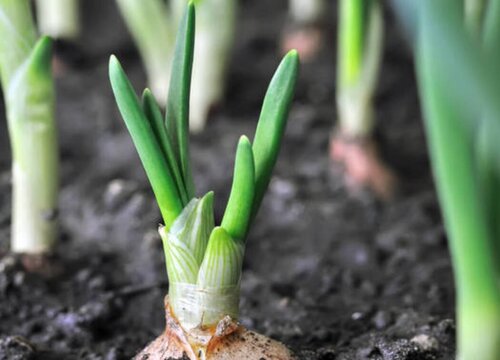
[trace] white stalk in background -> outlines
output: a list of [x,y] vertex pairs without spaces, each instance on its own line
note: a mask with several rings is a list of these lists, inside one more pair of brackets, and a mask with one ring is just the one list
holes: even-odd
[[[351,72],[345,66],[353,68],[353,64],[346,64],[353,59],[346,55],[347,47],[354,45],[348,34],[340,34],[339,45],[339,62],[337,78],[337,105],[341,132],[348,137],[365,137],[370,135],[373,128],[374,116],[373,97],[381,63],[383,44],[383,21],[382,10],[378,1],[371,1],[366,29],[362,47],[360,60],[359,67],[354,65],[356,73],[353,77]],[[342,13],[340,22],[347,21],[348,15]],[[347,9],[346,1],[360,1],[358,0],[343,0],[343,9]]]
[[[224,94],[226,78],[234,36],[237,7],[237,0],[199,0],[195,2],[197,7],[196,18],[196,35],[190,105],[190,131],[199,133],[204,127],[211,107],[221,101]],[[175,23],[179,23],[188,0],[172,0]]]
[[54,244],[56,236],[56,218],[58,183],[58,162],[57,137],[54,116],[54,87],[51,72],[51,40],[45,37],[36,42],[36,33],[28,0],[0,0],[0,71],[7,112],[7,119],[13,158],[13,201],[11,251],[36,254],[50,251]]
[[158,101],[163,107],[166,103],[169,86],[170,72],[175,36],[175,29],[171,21],[167,7],[163,0],[116,0],[122,15],[139,51],[146,70],[149,86]]
[[289,10],[290,16],[293,21],[297,23],[308,24],[313,24],[319,21],[323,16],[325,9],[325,0],[289,0]]
[[36,0],[37,19],[39,28],[41,33],[59,39],[66,39],[71,40],[77,38],[80,33],[79,0]]

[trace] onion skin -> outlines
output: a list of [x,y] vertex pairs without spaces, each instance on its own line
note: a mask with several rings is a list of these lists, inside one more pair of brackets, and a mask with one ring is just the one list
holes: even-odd
[[138,354],[134,358],[134,360],[235,360],[239,359],[256,360],[296,360],[292,353],[281,343],[249,330],[227,317],[221,320],[215,329],[203,330],[195,329],[188,333],[179,324],[172,313],[166,297],[165,305],[166,315],[166,328],[164,333],[157,338]]

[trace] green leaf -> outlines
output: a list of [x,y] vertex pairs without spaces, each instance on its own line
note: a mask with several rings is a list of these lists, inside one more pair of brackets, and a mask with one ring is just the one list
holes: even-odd
[[167,270],[169,277],[171,283],[178,282],[195,284],[200,266],[202,262],[207,246],[210,235],[214,227],[213,204],[213,192],[209,192],[203,198],[199,199],[194,198],[190,201],[172,225],[170,229],[160,228],[159,232],[163,241],[165,254],[167,263]]
[[[488,233],[478,198],[473,160],[473,154],[471,136],[464,124],[465,120],[459,121],[464,115],[458,111],[450,94],[443,75],[439,73],[436,64],[436,49],[431,45],[433,34],[423,27],[418,54],[418,68],[420,91],[423,104],[424,115],[434,174],[447,229],[452,240],[451,244],[456,255],[456,259],[459,263],[464,262],[457,270],[462,270],[460,276],[460,283],[466,286],[468,292],[477,293],[481,284],[472,276],[475,272],[485,270],[489,251],[485,246],[488,242]],[[477,247],[476,251],[470,253],[471,239]],[[485,280],[489,276],[480,276]]]
[[399,23],[403,28],[405,34],[412,44],[416,41],[417,34],[418,20],[418,13],[419,3],[414,1],[400,0],[392,0],[391,3],[395,13],[399,19]]
[[195,191],[190,165],[189,150],[189,102],[194,46],[195,22],[195,11],[193,3],[189,3],[185,14],[181,22],[178,32],[172,66],[169,93],[166,109],[166,124],[181,172],[185,187],[187,191],[188,198],[193,198]]
[[128,79],[116,57],[111,56],[109,66],[109,75],[114,95],[119,109],[132,138],[152,187],[165,223],[167,230],[182,211],[183,205],[174,180],[171,174],[161,148],[157,141],[152,128],[143,111],[136,95]]
[[26,59],[29,56],[38,37],[31,10],[31,4],[29,0],[0,0],[0,68],[2,85],[5,93],[7,87],[18,68]]
[[197,261],[198,266],[201,265],[210,235],[214,227],[213,197],[213,192],[209,192],[204,197],[199,200],[191,200],[196,201],[195,205],[185,219],[184,224],[177,234],[180,240],[184,242],[189,248],[191,253]]
[[[478,178],[475,172],[473,141],[475,133],[471,131],[469,114],[476,115],[474,122],[481,118],[484,109],[470,105],[476,100],[457,97],[457,91],[463,95],[475,88],[488,93],[487,86],[490,79],[481,77],[473,78],[469,77],[479,63],[481,51],[473,52],[469,42],[471,38],[465,31],[455,0],[423,0],[418,2],[421,7],[417,48],[417,73],[433,170],[450,246],[453,264],[457,294],[457,357],[463,359],[497,359],[500,349],[500,295],[495,262],[499,260],[488,224],[478,187]],[[493,92],[480,101],[493,100]],[[468,111],[463,111],[464,106],[472,106]],[[495,113],[485,110],[487,116]],[[492,72],[490,76],[494,79],[496,75]],[[470,95],[478,97],[478,92]],[[464,86],[468,89],[456,89]]]
[[253,152],[251,143],[246,136],[242,136],[239,141],[237,149],[234,170],[233,184],[228,202],[221,225],[233,238],[241,240],[245,238],[251,218],[255,191],[255,173]]
[[[492,120],[487,120],[480,123],[475,145],[475,167],[477,186],[480,194],[480,201],[483,206],[492,239],[498,239],[493,243],[494,249],[496,254],[500,254],[500,244],[497,240],[500,239],[500,224],[498,220],[500,219],[500,158],[498,153],[491,153],[490,150],[496,146],[499,138],[499,129],[493,125],[496,123]],[[500,262],[498,260],[496,264],[498,274],[500,275]]]
[[51,38],[47,36],[42,36],[36,43],[27,61],[27,79],[29,83],[35,83],[35,84],[43,78],[43,81],[52,81],[52,72],[51,68],[52,64],[52,54],[53,42]]
[[143,110],[146,117],[149,121],[157,141],[162,149],[165,158],[168,164],[171,174],[173,174],[177,189],[181,197],[183,208],[190,200],[187,195],[177,161],[162,117],[161,111],[152,93],[149,89],[145,89],[142,98]]
[[169,231],[164,227],[159,227],[159,233],[162,240],[166,263],[167,271],[170,283],[182,283],[195,284],[197,279],[199,265],[191,250],[188,245],[177,236]]
[[[13,194],[11,250],[15,252],[38,254],[52,251],[57,239],[57,222],[52,215],[56,214],[59,185],[59,157],[57,131],[55,120],[55,95],[54,84],[51,73],[52,41],[47,37],[40,38],[36,43],[30,44],[26,42],[24,46],[32,46],[21,60],[20,53],[14,54],[23,47],[15,43],[29,40],[3,33],[2,47],[14,52],[8,62],[17,57],[19,61],[9,74],[4,72],[4,98],[7,109],[8,130],[11,139],[13,172],[12,177]],[[32,17],[24,1],[19,1],[16,5],[20,11],[19,17]],[[19,23],[10,24],[14,33]],[[4,20],[17,20],[15,16]],[[0,17],[5,14],[0,9]],[[5,5],[3,1],[0,8]],[[33,30],[35,25],[31,24]]]
[[271,81],[266,94],[264,100],[252,147],[255,161],[255,177],[256,181],[255,196],[252,213],[252,217],[255,217],[269,183],[271,176],[272,170],[276,162],[285,128],[298,74],[299,60],[298,54],[295,50],[291,50],[284,58],[275,73]]
[[[456,85],[448,88],[455,104],[467,116],[463,117],[470,129],[474,129],[477,123],[477,118],[480,113],[500,114],[500,102],[496,100],[500,97],[500,74],[497,70],[500,59],[500,55],[496,52],[485,58],[479,44],[472,41],[463,24],[460,1],[446,1],[442,0],[432,5],[433,9],[427,15],[429,19],[427,26],[434,35],[428,42],[440,56],[434,61],[445,81]],[[404,12],[411,12],[417,17],[426,1],[411,2],[400,0]]]
[[197,283],[201,288],[207,287],[210,288],[220,288],[230,286],[235,286],[239,283],[242,267],[244,248],[243,242],[236,241],[221,227],[216,227],[212,231],[201,267],[199,271]]

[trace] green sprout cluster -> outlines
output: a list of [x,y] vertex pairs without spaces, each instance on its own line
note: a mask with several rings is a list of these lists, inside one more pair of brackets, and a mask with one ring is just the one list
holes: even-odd
[[[130,133],[156,197],[165,225],[159,229],[163,241],[168,275],[170,280],[169,301],[177,317],[183,326],[190,328],[200,325],[213,326],[225,315],[238,316],[239,286],[245,239],[251,222],[256,214],[270,180],[272,170],[276,161],[294,91],[298,68],[298,57],[295,50],[286,55],[273,78],[266,94],[253,143],[245,135],[240,138],[237,147],[232,188],[226,209],[220,226],[214,227],[213,204],[213,193],[209,192],[201,198],[196,198],[189,153],[189,99],[194,46],[195,18],[194,4],[190,3],[181,22],[175,48],[165,118],[161,113],[160,109],[150,91],[145,89],[140,103],[117,58],[112,57],[110,61],[110,79],[119,109]],[[191,295],[193,299],[188,307],[185,303]]]

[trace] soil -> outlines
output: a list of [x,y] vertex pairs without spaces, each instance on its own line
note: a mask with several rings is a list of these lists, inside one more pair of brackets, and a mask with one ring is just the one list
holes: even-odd
[[[395,200],[383,204],[368,192],[348,193],[338,169],[332,169],[328,159],[328,140],[335,121],[334,98],[334,11],[328,11],[331,25],[329,41],[314,62],[304,65],[281,154],[265,201],[248,239],[242,282],[241,322],[248,327],[285,343],[303,359],[368,359],[401,360],[454,358],[454,288],[446,240],[431,178],[411,58],[399,29],[389,11],[384,65],[377,96],[377,141],[385,158],[400,176],[400,194]],[[50,278],[24,271],[18,259],[8,254],[10,214],[10,155],[4,117],[0,119],[0,254],[0,359],[96,359],[109,360],[128,359],[164,330],[163,298],[168,286],[161,243],[156,228],[161,218],[139,160],[117,111],[107,78],[107,60],[111,51],[117,54],[138,90],[145,86],[143,68],[112,1],[86,0],[83,12],[86,33],[76,46],[59,46],[59,56],[70,66],[57,80],[58,116],[62,157],[60,213],[60,243],[53,260],[60,272]],[[204,133],[191,138],[192,156],[198,194],[216,190],[216,219],[221,218],[230,186],[235,147],[239,134],[253,135],[265,88],[279,60],[279,36],[286,19],[286,1],[242,1],[237,39],[229,77],[226,102],[214,113]]]

